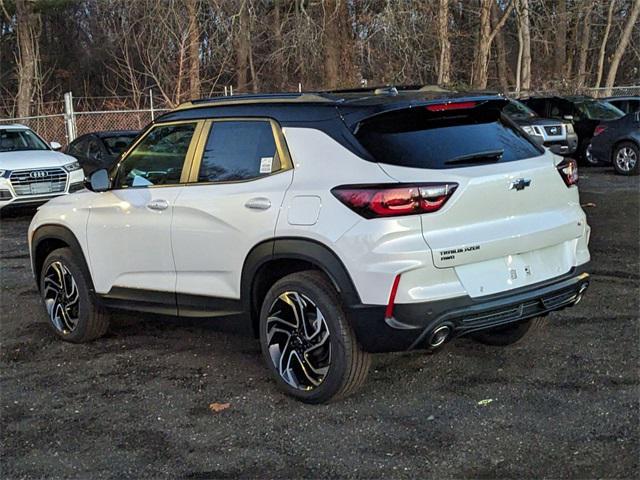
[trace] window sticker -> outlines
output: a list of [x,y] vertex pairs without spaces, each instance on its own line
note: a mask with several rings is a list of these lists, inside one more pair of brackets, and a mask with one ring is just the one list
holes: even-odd
[[260,168],[260,174],[269,173],[271,173],[272,169],[273,157],[261,157]]

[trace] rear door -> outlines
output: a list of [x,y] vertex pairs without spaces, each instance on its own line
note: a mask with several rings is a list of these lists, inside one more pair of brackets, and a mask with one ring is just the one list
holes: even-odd
[[434,113],[416,110],[401,112],[361,125],[358,138],[390,176],[401,182],[456,182],[458,186],[450,199],[440,211],[422,215],[423,237],[432,251],[434,265],[439,268],[455,268],[458,276],[471,295],[489,294],[555,277],[569,271],[575,259],[573,242],[585,232],[584,216],[579,206],[576,189],[567,187],[557,169],[554,157],[535,146],[497,112],[486,105],[471,108]]
[[240,299],[240,280],[245,259],[252,248],[262,241],[273,237],[284,195],[293,178],[292,164],[277,122],[267,119],[220,119],[208,123],[202,136],[201,154],[194,161],[190,176],[190,184],[183,189],[176,201],[172,232],[173,253],[177,272],[176,289],[180,314],[193,315],[216,312],[221,314],[232,313],[237,306],[232,301]]

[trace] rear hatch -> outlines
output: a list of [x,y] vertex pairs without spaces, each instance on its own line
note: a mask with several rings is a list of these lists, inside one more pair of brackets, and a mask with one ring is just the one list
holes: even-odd
[[556,165],[561,160],[535,145],[509,120],[499,113],[500,103],[490,101],[449,103],[442,107],[419,107],[381,114],[361,122],[356,135],[361,143],[376,160],[389,176],[402,183],[457,183],[453,194],[440,210],[421,215],[423,235],[432,252],[434,265],[439,268],[453,268],[471,296],[485,295],[542,281],[568,272],[574,264],[576,239],[585,232],[584,216],[579,206],[576,187],[567,187]]

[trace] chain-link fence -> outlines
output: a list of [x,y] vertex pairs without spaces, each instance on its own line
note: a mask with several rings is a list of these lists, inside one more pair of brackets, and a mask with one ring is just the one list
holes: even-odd
[[153,97],[149,95],[136,99],[116,97],[83,97],[73,98],[71,94],[67,93],[63,102],[48,102],[47,109],[51,114],[19,118],[0,118],[0,124],[23,124],[36,132],[48,142],[55,141],[65,146],[78,137],[91,132],[114,130],[141,130],[157,116],[169,110],[168,108],[154,108]]

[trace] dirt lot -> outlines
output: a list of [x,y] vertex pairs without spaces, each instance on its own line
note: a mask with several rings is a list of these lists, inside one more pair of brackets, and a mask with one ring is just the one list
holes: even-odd
[[[108,337],[87,345],[72,345],[56,340],[48,330],[31,275],[25,238],[31,212],[21,212],[1,219],[0,230],[1,321],[0,326],[1,478],[68,477],[84,478],[163,477],[196,479],[242,477],[473,477],[477,478],[570,477],[637,477],[639,473],[639,233],[639,180],[615,176],[607,169],[587,169],[581,181],[581,202],[596,204],[587,210],[593,230],[591,243],[593,283],[584,301],[578,306],[553,315],[548,327],[511,348],[488,348],[463,339],[452,343],[435,356],[417,353],[376,356],[366,388],[352,398],[327,406],[305,406],[281,395],[268,377],[255,340],[223,331],[215,321],[181,321],[162,317],[117,315]],[[231,407],[214,415],[208,407],[211,402],[229,402]]]

